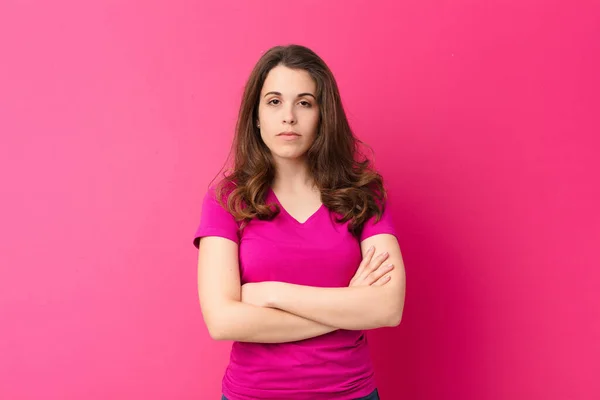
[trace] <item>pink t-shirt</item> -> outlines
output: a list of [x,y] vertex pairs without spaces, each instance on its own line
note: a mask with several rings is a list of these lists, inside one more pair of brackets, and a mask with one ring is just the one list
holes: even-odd
[[[334,222],[333,215],[323,204],[305,223],[300,223],[284,210],[271,189],[268,194],[265,202],[278,204],[281,212],[271,221],[252,220],[240,233],[234,217],[218,204],[213,186],[204,198],[199,226],[193,243],[198,248],[199,238],[206,236],[220,236],[231,240],[239,245],[239,263],[241,283],[268,281],[278,281],[320,287],[347,287],[362,259],[360,242],[347,231],[347,223],[342,224]],[[230,360],[222,381],[222,392],[230,400],[281,399],[293,400],[354,399],[369,395],[376,387],[365,331],[338,330],[327,334],[305,340],[276,344],[264,343],[233,342]],[[387,206],[381,220],[374,224],[374,217],[365,224],[360,240],[382,233],[396,234]]]

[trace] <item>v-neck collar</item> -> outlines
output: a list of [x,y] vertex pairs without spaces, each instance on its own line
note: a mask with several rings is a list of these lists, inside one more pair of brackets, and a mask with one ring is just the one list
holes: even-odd
[[321,204],[318,209],[317,209],[303,222],[298,221],[297,219],[288,212],[279,200],[271,187],[269,187],[269,192],[272,197],[279,207],[282,214],[290,219],[295,223],[301,226],[305,225],[315,218],[321,211],[321,210],[325,208],[325,204]]

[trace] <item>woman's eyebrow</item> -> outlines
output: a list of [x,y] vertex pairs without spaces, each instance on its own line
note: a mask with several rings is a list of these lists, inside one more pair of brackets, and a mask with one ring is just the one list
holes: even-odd
[[[310,96],[316,99],[316,98],[312,93],[304,92],[306,93],[301,93],[297,95],[297,97],[308,96]],[[274,94],[279,96],[283,95],[279,92],[273,91],[271,91],[267,93],[263,96],[265,97],[270,94]]]

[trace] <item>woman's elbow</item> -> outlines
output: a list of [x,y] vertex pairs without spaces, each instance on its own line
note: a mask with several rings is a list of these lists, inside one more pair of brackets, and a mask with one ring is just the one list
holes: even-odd
[[210,336],[213,340],[220,341],[228,340],[228,336],[226,330],[225,330],[220,327],[214,325],[216,324],[207,324],[208,331]]
[[215,312],[204,316],[204,321],[210,336],[213,340],[220,341],[231,340],[232,333],[231,330],[231,324],[227,323],[227,318],[225,317],[223,312]]
[[234,300],[224,299],[219,301],[214,301],[201,303],[201,309],[204,323],[211,338],[218,341],[237,340],[235,331],[237,324],[231,322],[234,321],[239,321],[239,312],[237,307],[239,302]]
[[387,318],[385,326],[388,327],[398,327],[402,319],[402,312],[401,310],[399,311],[395,311],[391,312],[389,316]]
[[387,308],[386,312],[384,316],[383,326],[388,327],[394,327],[398,326],[401,322],[403,313],[404,304],[400,301],[395,301],[394,304]]
[[214,340],[223,340],[224,335],[224,330],[219,321],[218,321],[214,318],[207,318],[205,315],[204,322],[210,337]]

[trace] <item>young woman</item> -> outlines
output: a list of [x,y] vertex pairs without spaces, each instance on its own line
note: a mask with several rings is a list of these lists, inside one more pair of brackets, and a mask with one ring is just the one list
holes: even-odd
[[344,112],[335,78],[323,60],[308,48],[297,45],[273,47],[262,56],[252,71],[244,91],[233,144],[235,155],[233,168],[218,184],[210,187],[204,199],[201,216],[193,244],[199,248],[198,269],[199,298],[204,319],[212,339],[234,341],[228,366],[222,381],[223,399],[234,400],[274,399],[282,400],[359,399],[379,399],[364,330],[399,325],[403,311],[405,292],[405,272],[381,177],[361,154]]

